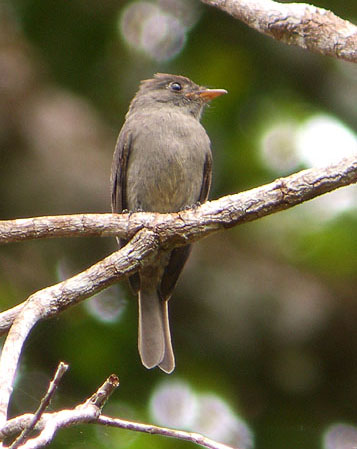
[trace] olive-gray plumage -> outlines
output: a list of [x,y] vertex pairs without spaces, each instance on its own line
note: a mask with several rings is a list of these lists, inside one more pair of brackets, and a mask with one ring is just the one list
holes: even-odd
[[[156,74],[154,78],[142,82],[139,90],[133,99],[118,138],[113,160],[111,177],[112,191],[112,212],[133,211],[147,211],[165,213],[176,212],[192,205],[206,201],[211,183],[211,158],[210,141],[200,121],[202,110],[208,101],[227,92],[220,89],[213,90],[198,86],[186,77],[166,74]],[[138,292],[139,312],[139,321],[138,344],[142,363],[148,368],[158,366],[167,373],[173,372],[175,365],[170,333],[168,313],[168,301],[191,249],[189,245],[171,251],[161,252],[154,263],[129,278],[133,291]],[[122,246],[127,242],[121,241]]]

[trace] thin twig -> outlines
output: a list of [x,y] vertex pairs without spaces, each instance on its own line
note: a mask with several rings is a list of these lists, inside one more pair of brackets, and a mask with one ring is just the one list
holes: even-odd
[[[28,440],[21,445],[16,445],[17,449],[37,449],[43,447],[52,441],[57,431],[61,428],[80,423],[88,423],[99,418],[103,406],[110,396],[119,385],[119,379],[114,373],[106,379],[106,380],[91,397],[74,409],[70,410],[64,410],[52,413],[45,413],[35,425],[41,431],[39,435],[33,438]],[[30,423],[35,420],[36,415],[31,416]],[[28,415],[25,415],[25,419],[28,420]],[[20,425],[22,424],[18,421]]]
[[[120,419],[101,415],[101,410],[107,400],[112,393],[119,385],[119,378],[113,373],[96,392],[83,403],[72,409],[62,410],[58,412],[44,413],[37,423],[35,428],[41,432],[38,436],[29,440],[17,449],[38,449],[50,443],[53,439],[57,431],[63,428],[83,423],[99,424],[122,429],[169,437],[187,441],[200,445],[209,449],[232,449],[232,447],[211,439],[199,433],[191,432]],[[7,438],[18,431],[27,427],[33,420],[35,415],[26,414],[12,419],[8,421],[0,432],[0,439]]]
[[106,402],[109,398],[115,389],[119,387],[119,379],[117,375],[111,374],[106,380],[98,389],[84,404],[84,407],[88,403],[90,403],[101,409],[103,408]]
[[[28,440],[21,445],[16,445],[17,449],[35,449],[43,447],[50,443],[53,439],[57,431],[62,428],[81,423],[86,423],[95,422],[100,415],[102,409],[112,393],[119,387],[119,377],[112,373],[98,389],[97,391],[84,402],[73,409],[58,411],[60,412],[43,413],[39,420],[35,425],[35,429],[40,431],[40,434],[33,438]],[[0,439],[6,438],[21,429],[26,429],[34,420],[36,415],[31,415],[27,413],[26,415],[16,417],[16,418],[9,420],[0,432]]]
[[[24,445],[21,446],[17,449],[38,449],[51,442],[58,430],[78,424],[88,423],[93,424],[99,424],[116,428],[169,437],[191,442],[209,449],[234,449],[230,446],[216,441],[196,432],[191,432],[131,421],[100,415],[89,399],[84,403],[78,406],[74,409],[63,410],[58,412],[49,413],[45,413],[35,429],[42,431],[37,437],[27,441]],[[0,434],[0,436],[7,437],[19,428],[23,428],[31,418],[33,416],[27,414],[8,421]]]
[[58,366],[55,374],[49,385],[48,389],[45,395],[42,399],[38,408],[32,418],[29,424],[22,432],[19,436],[12,444],[9,449],[17,449],[27,438],[33,430],[45,411],[49,405],[54,394],[63,376],[68,369],[69,365],[61,361]]
[[147,424],[124,420],[116,418],[113,418],[101,415],[94,423],[97,423],[109,426],[114,427],[146,433],[160,435],[188,441],[210,449],[233,449],[232,447],[216,441],[204,436],[204,435],[194,432],[190,432]]

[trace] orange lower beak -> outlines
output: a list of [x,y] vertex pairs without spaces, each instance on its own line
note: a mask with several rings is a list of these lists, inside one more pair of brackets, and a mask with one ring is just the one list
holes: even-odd
[[199,98],[206,102],[208,102],[217,97],[227,93],[228,92],[224,89],[203,89],[201,90],[188,93],[185,95],[187,98],[191,98],[196,99],[194,98]]

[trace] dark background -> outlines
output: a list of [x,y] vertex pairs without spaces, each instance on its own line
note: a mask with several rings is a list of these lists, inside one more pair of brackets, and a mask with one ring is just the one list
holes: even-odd
[[[142,368],[137,351],[137,305],[123,283],[49,321],[40,323],[30,336],[23,353],[11,409],[12,415],[35,410],[60,359],[71,364],[52,407],[71,407],[90,395],[112,371],[118,374],[122,384],[104,411],[115,416],[200,431],[243,449],[254,439],[256,449],[340,449],[357,445],[356,411],[357,395],[357,290],[356,189],[347,188],[312,202],[214,236],[196,244],[170,305],[177,368],[172,376]],[[214,101],[202,120],[211,138],[214,156],[213,198],[261,185],[309,166],[326,163],[357,151],[356,66],[284,45],[258,33],[220,11],[189,0],[160,0],[149,2],[82,0],[15,0],[0,3],[0,215],[2,219],[57,214],[110,211],[109,173],[116,137],[139,81],[159,71],[187,75],[199,84],[228,89],[229,94]],[[25,242],[0,248],[0,305],[3,310],[23,301],[33,292],[83,270],[117,248],[113,238],[86,238]],[[189,443],[124,431],[82,426],[60,432],[51,447],[57,448],[139,448],[190,447]],[[316,4],[356,23],[357,1],[320,0]]]

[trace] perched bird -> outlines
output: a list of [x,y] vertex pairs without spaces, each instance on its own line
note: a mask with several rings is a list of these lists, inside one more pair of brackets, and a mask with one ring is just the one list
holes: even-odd
[[[224,89],[209,89],[199,86],[184,76],[157,73],[153,78],[141,82],[139,90],[131,102],[125,121],[118,138],[113,159],[111,177],[112,199],[112,212],[119,213],[126,211],[143,211],[163,213],[177,212],[186,208],[206,201],[211,184],[212,160],[209,138],[199,120],[206,104],[214,98],[226,93]],[[175,361],[171,341],[168,312],[168,303],[181,271],[190,253],[190,245],[168,251],[160,252],[156,261],[129,278],[131,287],[138,296],[139,319],[138,346],[143,365],[148,368],[158,366],[168,374],[175,369]],[[127,241],[121,240],[119,245],[124,246]]]

